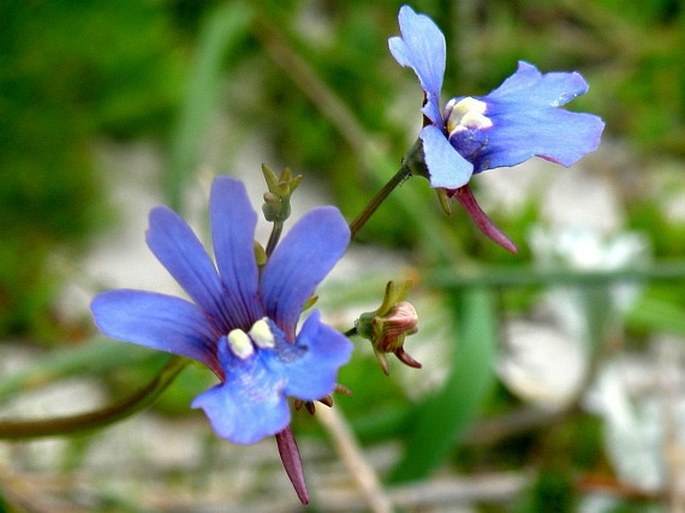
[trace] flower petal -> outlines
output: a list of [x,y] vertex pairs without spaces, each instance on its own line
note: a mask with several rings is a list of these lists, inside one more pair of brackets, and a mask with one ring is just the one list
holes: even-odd
[[283,392],[284,382],[282,376],[271,371],[262,358],[270,352],[260,351],[246,360],[235,359],[226,373],[226,381],[198,395],[192,403],[192,408],[203,408],[215,432],[221,437],[238,444],[253,444],[268,436],[276,434],[284,429],[290,422],[290,413],[287,400]]
[[499,87],[486,96],[478,98],[486,104],[485,116],[492,122],[492,126],[482,129],[476,128],[453,132],[449,139],[452,145],[473,164],[476,173],[493,168],[518,165],[535,155],[568,167],[585,155],[598,147],[604,124],[600,118],[591,114],[570,112],[559,107],[588,90],[588,85],[579,73],[557,72],[542,74],[532,65],[520,60],[518,70]]
[[416,13],[407,5],[401,7],[398,18],[400,27],[401,35],[389,38],[388,42],[390,51],[397,62],[402,66],[412,68],[419,80],[420,84],[426,95],[425,104],[422,111],[435,125],[442,125],[442,119],[440,101],[440,96],[445,69],[446,55],[445,40],[443,34],[437,26],[428,16]]
[[[492,101],[498,103],[515,103],[525,105],[544,105],[556,107],[566,104],[576,97],[586,93],[589,86],[582,76],[576,72],[554,72],[542,74],[536,67],[523,61],[519,61],[517,71],[503,82],[499,87],[488,94],[483,100],[487,102]],[[492,114],[488,109],[488,115]]]
[[288,362],[279,362],[283,367],[282,373],[287,379],[285,391],[288,395],[304,400],[317,400],[333,392],[339,368],[349,361],[353,347],[350,341],[338,331],[325,324],[320,322],[320,316],[318,311],[313,311],[304,323],[296,340],[296,347],[304,349],[301,358]]
[[96,296],[90,305],[97,327],[107,336],[159,350],[191,358],[205,364],[220,375],[221,371],[214,349],[215,342],[218,337],[209,321],[197,306],[180,298],[151,292],[122,289],[102,293]]
[[147,244],[158,259],[192,299],[225,330],[230,325],[229,321],[230,317],[226,309],[223,288],[215,267],[206,251],[192,230],[180,216],[166,207],[160,206],[151,210],[149,217],[149,228],[146,235]]
[[263,269],[260,286],[260,294],[268,316],[284,331],[288,340],[293,341],[295,328],[305,302],[311,297],[317,286],[329,272],[344,253],[350,241],[349,227],[336,207],[320,207],[303,216],[278,245]]
[[604,124],[599,117],[589,114],[572,112],[557,108],[528,108],[524,106],[511,105],[509,110],[493,117],[493,127],[487,131],[486,145],[471,159],[477,172],[493,168],[514,166],[525,161],[534,156],[538,156],[569,167],[586,154],[593,151],[598,147]]
[[210,223],[216,261],[225,289],[224,299],[231,328],[239,328],[247,330],[254,322],[263,316],[257,299],[258,279],[258,270],[254,250],[254,235],[257,222],[257,214],[251,206],[246,190],[241,181],[228,177],[219,177],[213,181],[210,198]]
[[459,153],[450,143],[442,131],[433,125],[428,125],[421,130],[419,136],[423,143],[424,161],[429,172],[431,186],[435,188],[441,187],[449,189],[456,189],[469,182],[473,169],[473,165],[463,157]]

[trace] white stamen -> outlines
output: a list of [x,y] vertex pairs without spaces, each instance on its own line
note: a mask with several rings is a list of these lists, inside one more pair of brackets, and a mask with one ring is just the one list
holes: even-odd
[[448,133],[464,130],[468,128],[482,129],[491,127],[493,123],[485,114],[487,110],[487,103],[472,97],[466,97],[458,101],[450,100],[447,104],[445,110],[448,117],[447,122],[447,127]]
[[275,339],[273,334],[267,321],[267,317],[265,317],[257,321],[256,321],[250,330],[249,335],[257,346],[260,348],[275,348]]
[[231,351],[238,357],[244,360],[250,357],[254,352],[254,348],[250,338],[242,329],[235,329],[230,331],[227,338]]
[[465,97],[456,102],[456,98],[451,99],[445,107],[452,110],[451,115],[455,113],[463,116],[466,112],[477,112],[481,114],[485,114],[488,105],[484,102],[471,97]]
[[463,126],[469,128],[474,128],[479,129],[492,127],[493,123],[487,116],[476,112],[467,112],[461,119],[459,126]]

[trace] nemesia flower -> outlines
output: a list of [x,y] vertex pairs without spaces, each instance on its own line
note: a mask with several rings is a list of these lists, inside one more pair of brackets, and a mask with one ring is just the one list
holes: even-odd
[[423,161],[431,186],[446,191],[448,196],[457,198],[485,234],[508,249],[515,250],[515,246],[496,228],[480,209],[468,186],[472,174],[494,168],[515,166],[536,155],[567,167],[598,147],[604,124],[596,115],[566,111],[560,107],[588,90],[588,85],[579,73],[556,72],[541,74],[534,65],[520,61],[516,72],[485,97],[454,97],[442,108],[440,99],[446,60],[445,39],[440,30],[428,16],[416,13],[406,4],[400,10],[398,17],[401,35],[389,38],[389,48],[396,62],[415,71],[425,95],[423,107],[424,125],[419,135],[423,152]]
[[[230,177],[219,177],[212,184],[209,211],[216,266],[188,225],[176,213],[163,206],[152,209],[146,240],[151,250],[193,301],[152,292],[125,289],[105,292],[95,297],[91,307],[97,325],[102,332],[111,337],[197,360],[212,370],[221,382],[194,398],[192,407],[203,409],[217,435],[239,444],[252,444],[267,436],[280,434],[289,427],[290,417],[287,395],[306,401],[317,400],[333,392],[338,368],[349,360],[352,346],[345,336],[320,321],[319,312],[313,311],[297,332],[296,327],[304,305],[347,248],[350,238],[349,227],[335,207],[322,207],[313,210],[299,220],[275,249],[263,268],[258,268],[253,244],[257,215],[250,204],[244,185]],[[288,430],[284,444],[294,443]]]

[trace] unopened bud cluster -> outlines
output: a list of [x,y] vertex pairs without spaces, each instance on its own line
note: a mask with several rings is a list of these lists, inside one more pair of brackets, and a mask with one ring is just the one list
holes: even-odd
[[299,185],[302,179],[302,175],[293,176],[292,171],[286,167],[279,176],[266,165],[262,165],[262,171],[269,190],[264,194],[264,202],[262,209],[266,220],[270,222],[284,222],[291,214],[290,197],[292,193]]

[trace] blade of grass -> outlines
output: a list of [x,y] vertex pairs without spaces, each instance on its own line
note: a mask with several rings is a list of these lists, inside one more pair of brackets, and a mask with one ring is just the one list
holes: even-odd
[[194,63],[190,71],[186,94],[182,103],[178,121],[172,136],[167,183],[167,200],[170,206],[180,213],[183,207],[183,197],[182,193],[184,185],[198,166],[212,115],[216,112],[220,86],[224,74],[222,66],[225,60],[234,56],[248,33],[252,17],[252,9],[245,4],[237,2],[231,2],[212,12],[201,29]]
[[510,266],[473,264],[469,267],[461,266],[458,270],[453,266],[436,267],[425,274],[424,283],[444,288],[455,288],[488,286],[497,287],[506,287],[540,285],[594,285],[648,281],[670,282],[676,280],[685,281],[685,260],[680,259],[657,261],[648,266],[607,270],[583,270],[548,268],[535,266],[509,265]]
[[450,374],[442,389],[419,406],[415,425],[402,458],[390,476],[392,482],[401,482],[419,479],[425,477],[442,462],[465,429],[478,413],[494,381],[492,369],[496,352],[497,326],[495,311],[494,291],[486,288],[471,288],[454,294],[456,309],[456,345],[452,358]]
[[662,298],[652,296],[645,294],[638,301],[627,315],[627,321],[630,326],[635,327],[651,332],[667,332],[681,336],[685,335],[685,312],[681,306]]

